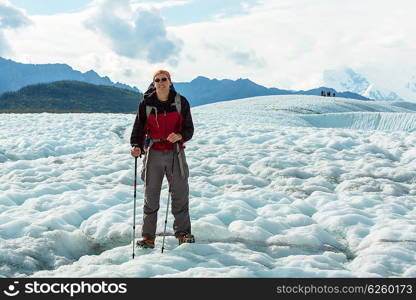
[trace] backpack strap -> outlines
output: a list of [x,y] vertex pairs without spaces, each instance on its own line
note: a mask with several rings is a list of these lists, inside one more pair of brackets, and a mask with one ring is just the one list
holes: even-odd
[[177,93],[174,100],[174,103],[170,104],[173,106],[176,106],[176,109],[179,114],[181,114],[181,95],[178,93]]
[[157,114],[157,107],[148,105],[146,105],[146,116],[148,119],[150,115],[152,110],[154,109],[155,110],[155,114]]
[[147,119],[149,118],[150,114],[153,109],[155,110],[155,118],[158,128],[159,126],[157,118],[157,113],[158,111],[156,106],[154,106],[146,105],[146,115]]

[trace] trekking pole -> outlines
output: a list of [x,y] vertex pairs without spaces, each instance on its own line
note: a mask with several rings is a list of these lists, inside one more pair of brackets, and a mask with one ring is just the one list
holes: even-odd
[[134,180],[134,204],[133,223],[133,230],[132,234],[133,236],[133,246],[132,255],[132,259],[134,259],[135,255],[135,233],[136,215],[136,193],[137,175],[137,157],[135,157],[135,161]]
[[174,142],[172,153],[173,151],[172,164],[170,180],[168,180],[169,184],[169,188],[168,197],[166,214],[164,226],[164,231],[163,235],[162,248],[161,253],[163,253],[164,249],[164,245],[165,239],[167,222],[169,206],[169,202],[172,191],[173,175],[174,168],[175,152],[176,148],[175,148],[177,141],[175,144]]

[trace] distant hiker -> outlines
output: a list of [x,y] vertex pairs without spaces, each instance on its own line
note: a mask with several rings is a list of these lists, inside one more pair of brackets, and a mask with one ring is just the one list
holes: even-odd
[[328,90],[326,95],[329,97],[331,96],[331,92],[329,91]]
[[175,237],[179,239],[179,244],[194,242],[191,227],[189,212],[189,188],[188,183],[189,171],[184,150],[184,143],[192,138],[194,129],[189,103],[186,98],[180,95],[174,90],[169,72],[164,70],[157,70],[153,76],[153,81],[149,89],[145,92],[144,97],[139,106],[131,135],[130,143],[132,147],[131,153],[132,157],[140,157],[144,154],[141,176],[144,183],[144,199],[142,235],[143,239],[137,242],[137,246],[144,248],[153,248],[156,235],[157,216],[159,205],[162,182],[165,174],[168,180],[169,191],[172,196],[172,212],[174,216],[173,226]]
[[321,89],[321,96],[325,96],[324,93],[323,89],[322,91]]
[[335,97],[335,91],[333,94],[333,97]]

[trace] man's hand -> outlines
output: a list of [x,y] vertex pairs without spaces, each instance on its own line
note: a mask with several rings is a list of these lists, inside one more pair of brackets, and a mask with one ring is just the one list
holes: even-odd
[[182,136],[180,134],[172,133],[171,132],[167,138],[168,141],[172,143],[174,143],[178,141],[182,140]]
[[141,154],[141,149],[138,147],[132,147],[131,151],[131,155],[134,157],[140,157],[142,153]]

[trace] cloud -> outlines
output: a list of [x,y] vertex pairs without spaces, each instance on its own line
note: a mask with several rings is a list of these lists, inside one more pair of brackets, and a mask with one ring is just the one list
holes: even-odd
[[8,43],[1,30],[0,31],[0,56],[7,54],[9,51],[10,53],[10,48]]
[[0,29],[11,28],[17,28],[25,26],[31,24],[31,22],[27,16],[20,10],[12,6],[9,2],[5,1],[0,1]]
[[257,56],[255,50],[251,49],[242,50],[236,47],[228,46],[224,44],[219,45],[210,43],[211,42],[206,42],[206,48],[211,49],[217,53],[217,55],[221,55],[232,61],[234,63],[241,66],[261,68],[265,66],[266,64],[264,59]]
[[156,2],[146,2],[142,1],[132,0],[132,5],[134,8],[138,8],[138,7],[147,9],[152,8],[160,9],[165,8],[171,7],[182,6],[187,5],[193,2],[193,0],[172,0]]
[[242,65],[259,67],[263,67],[265,64],[263,59],[258,58],[253,50],[249,51],[244,51],[236,50],[228,54],[228,57],[238,64]]
[[128,0],[117,1],[109,0],[95,1],[97,5],[95,10],[90,19],[84,23],[87,28],[99,33],[106,39],[113,51],[119,55],[130,58],[139,58],[144,59],[151,63],[167,62],[171,64],[175,64],[182,48],[182,41],[169,36],[165,27],[164,22],[158,10],[138,8],[134,10]]
[[[259,5],[249,7],[246,14],[223,19],[175,27],[170,29],[184,40],[183,56],[192,55],[197,60],[192,63],[182,60],[175,72],[189,76],[203,75],[209,77],[236,78],[246,76],[260,84],[289,89],[309,89],[322,84],[323,70],[349,66],[355,70],[371,63],[382,66],[387,77],[391,75],[390,64],[400,71],[407,64],[415,65],[413,57],[416,50],[416,43],[412,36],[416,29],[413,13],[416,8],[416,1],[402,0],[399,5],[387,0],[370,0],[366,1],[352,0],[342,2],[330,0],[286,0],[272,1],[258,1]],[[258,64],[264,67],[258,69]]]
[[11,29],[15,29],[29,25],[31,22],[29,18],[20,10],[12,6],[8,1],[4,1],[0,0],[0,55],[4,55],[10,52],[10,47],[3,30]]
[[[34,25],[19,31],[9,27],[20,23],[10,18],[12,14],[1,13],[8,27],[0,30],[0,49],[12,48],[14,56],[7,57],[22,62],[41,63],[62,62],[82,71],[93,69],[102,75],[107,75],[114,81],[119,81],[145,89],[154,70],[167,67],[176,81],[189,81],[200,75],[212,78],[248,78],[262,85],[290,89],[308,89],[321,85],[324,70],[348,66],[372,81],[370,74],[383,75],[390,81],[416,74],[416,64],[414,60],[416,40],[412,38],[416,29],[413,13],[416,8],[415,0],[400,0],[400,6],[389,0],[347,1],[319,0],[278,0],[257,1],[258,5],[245,6],[245,13],[217,19],[208,18],[179,26],[167,26],[164,17],[180,16],[186,18],[187,7],[179,6],[190,1],[171,1],[147,2],[135,0],[96,0],[82,12],[45,16],[31,16]],[[158,8],[175,5],[167,16]],[[366,72],[360,72],[369,65],[373,67]],[[202,2],[194,0],[193,5]]]

